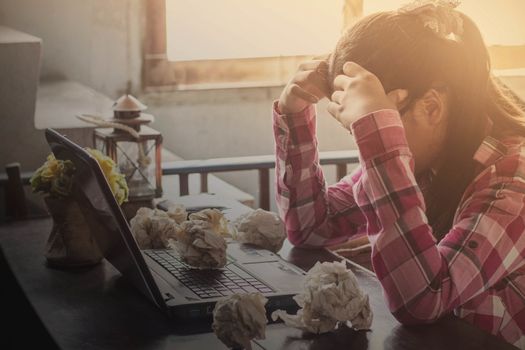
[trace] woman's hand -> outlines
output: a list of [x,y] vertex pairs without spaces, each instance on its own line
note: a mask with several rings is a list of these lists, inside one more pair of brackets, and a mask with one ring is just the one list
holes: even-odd
[[323,60],[312,60],[303,62],[294,76],[288,83],[281,94],[278,104],[279,111],[283,114],[292,114],[300,112],[308,106],[317,102],[324,97],[329,97],[330,91],[328,80],[328,64]]
[[334,92],[331,97],[331,102],[327,105],[328,112],[346,128],[350,131],[350,125],[359,119],[373,112],[383,109],[397,109],[398,104],[408,95],[407,90],[394,90],[387,95],[379,79],[372,73],[355,63],[351,62],[346,62],[343,68],[344,75],[338,75],[334,81]]

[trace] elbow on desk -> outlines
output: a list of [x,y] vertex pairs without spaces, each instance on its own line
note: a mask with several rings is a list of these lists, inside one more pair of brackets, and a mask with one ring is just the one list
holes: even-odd
[[277,200],[277,205],[279,210],[278,214],[284,224],[285,228],[286,235],[288,240],[294,247],[308,249],[315,249],[324,248],[327,244],[321,239],[316,239],[315,228],[309,227],[306,228],[298,223],[296,219],[289,217],[289,211],[281,206]]
[[403,310],[399,310],[391,313],[396,319],[396,320],[403,325],[410,326],[418,325],[429,324],[436,322],[439,318],[433,317],[429,315],[426,317],[423,315],[419,315],[415,316],[406,310],[404,308]]
[[406,325],[415,325],[430,324],[436,322],[444,316],[445,316],[445,313],[441,311],[435,311],[438,307],[428,307],[429,305],[422,306],[417,304],[412,306],[405,305],[397,310],[393,310],[390,308],[392,314],[401,324]]
[[391,284],[387,285],[383,284],[383,290],[387,305],[391,313],[401,324],[408,325],[428,324],[436,322],[445,316],[450,314],[455,308],[459,306],[459,299],[451,297],[454,293],[442,288],[443,283],[438,275],[435,280],[428,284],[417,293],[414,288],[421,289],[416,287],[408,280],[400,281],[399,279],[397,283],[406,283],[403,289],[396,287]]

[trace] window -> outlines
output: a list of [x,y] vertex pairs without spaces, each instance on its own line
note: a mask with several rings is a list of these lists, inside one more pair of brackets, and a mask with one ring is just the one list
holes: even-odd
[[322,55],[333,49],[343,26],[342,0],[248,0],[199,0],[166,0],[167,46],[167,53],[169,61],[181,61],[223,59],[235,59],[267,57],[314,55]]
[[[488,46],[499,45],[525,45],[525,27],[523,20],[523,15],[525,12],[525,1],[521,0],[508,0],[504,1],[484,0],[462,0],[458,9],[473,19],[480,29],[485,41]],[[364,15],[383,10],[389,10],[398,8],[408,2],[405,0],[397,0],[379,1],[369,0],[364,2]]]
[[262,86],[283,85],[300,63],[319,54],[325,54],[332,49],[341,31],[343,23],[343,5],[349,0],[310,0],[306,2],[301,0],[202,0],[197,2],[190,0],[150,0],[146,2],[147,22],[143,81],[146,88],[163,89],[188,89],[235,86]]
[[[148,0],[146,4],[147,22],[144,69],[144,85],[148,88],[174,89],[278,85],[284,84],[301,61],[330,52],[343,29],[357,18],[373,12],[398,8],[409,0],[219,0]],[[496,2],[492,0],[463,0],[459,9],[472,17],[479,27],[489,47],[495,69],[525,68],[525,27],[519,15],[525,12],[525,2],[521,0],[508,0],[504,2]]]

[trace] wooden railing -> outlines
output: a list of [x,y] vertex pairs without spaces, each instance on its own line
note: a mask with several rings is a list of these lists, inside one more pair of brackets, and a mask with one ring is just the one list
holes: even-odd
[[[262,156],[252,156],[228,158],[218,158],[203,160],[185,160],[162,163],[163,176],[172,175],[179,175],[179,193],[181,196],[189,194],[189,174],[200,174],[200,192],[208,192],[208,174],[212,173],[238,171],[254,170],[258,170],[259,196],[259,206],[264,209],[270,210],[270,170],[275,168],[275,155],[264,155]],[[320,152],[319,156],[321,165],[336,165],[336,176],[339,180],[347,174],[347,165],[357,163],[358,161],[358,152],[354,149],[349,151],[340,151]],[[7,188],[13,188],[13,181],[16,181],[16,189],[22,185],[28,185],[32,172],[22,172],[9,179],[7,174],[0,174],[0,187]]]
[[[259,196],[259,204],[260,208],[270,210],[270,170],[275,168],[275,155],[264,155],[262,156],[252,156],[228,158],[219,158],[203,160],[187,160],[168,162],[163,162],[162,167],[163,175],[179,175],[179,192],[181,196],[189,194],[189,174],[200,174],[200,192],[208,192],[208,173],[254,170],[258,170]],[[336,175],[338,180],[347,174],[347,164],[358,163],[358,153],[355,149],[348,151],[340,151],[320,152],[319,157],[321,165],[336,165]]]

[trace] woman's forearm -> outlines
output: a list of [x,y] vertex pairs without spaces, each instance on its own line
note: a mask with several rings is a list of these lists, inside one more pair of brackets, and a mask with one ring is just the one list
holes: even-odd
[[280,114],[277,108],[274,108],[274,130],[276,145],[276,201],[281,216],[285,223],[289,239],[294,245],[314,247],[324,246],[343,242],[356,233],[365,221],[353,198],[352,187],[354,182],[360,175],[348,176],[336,185],[327,187],[322,169],[319,163],[315,125],[315,108],[311,106],[301,112],[294,115],[285,116]]

